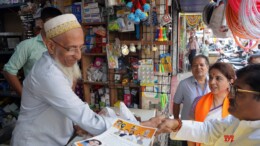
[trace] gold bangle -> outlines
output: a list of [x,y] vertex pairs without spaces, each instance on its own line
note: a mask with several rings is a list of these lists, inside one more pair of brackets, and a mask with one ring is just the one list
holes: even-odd
[[182,122],[181,119],[176,119],[178,123],[178,125],[175,129],[171,129],[174,131],[172,132],[176,132],[180,130],[182,126]]

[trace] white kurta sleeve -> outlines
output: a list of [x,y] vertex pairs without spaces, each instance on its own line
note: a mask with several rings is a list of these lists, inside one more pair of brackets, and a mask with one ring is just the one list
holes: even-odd
[[200,122],[184,120],[182,121],[182,125],[181,129],[177,132],[175,132],[171,133],[170,138],[176,140],[186,140],[201,143],[209,144],[213,144],[220,138],[222,134],[228,126],[230,122],[230,118],[228,117],[222,120],[210,120],[206,122]]
[[55,69],[49,69],[52,71],[44,76],[37,78],[34,83],[34,87],[35,93],[37,93],[36,97],[39,97],[39,99],[48,104],[55,109],[60,112],[84,129],[90,133],[94,135],[100,134],[113,124],[114,119],[106,117],[102,117],[91,110],[88,105],[79,99],[79,97],[74,93],[68,80],[59,70],[54,68]]

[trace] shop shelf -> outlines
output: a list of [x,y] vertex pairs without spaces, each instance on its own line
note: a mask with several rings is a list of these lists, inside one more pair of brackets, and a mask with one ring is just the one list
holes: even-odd
[[14,50],[10,50],[6,51],[0,51],[0,55],[9,55],[13,54]]
[[93,23],[82,23],[83,26],[93,26],[102,25],[106,25],[108,23],[106,22],[97,22]]
[[132,88],[139,88],[140,86],[136,84],[131,83],[129,84],[123,84],[115,83],[117,84],[112,84],[109,86],[115,86],[117,88],[129,87]]
[[0,91],[0,97],[7,97],[16,98],[20,98],[20,96],[13,91]]
[[84,53],[85,56],[106,56],[108,54],[104,53]]
[[171,45],[174,43],[171,41],[152,41],[154,42],[150,41],[144,41],[134,40],[132,41],[121,41],[121,45],[122,44],[130,45],[132,43],[136,45],[138,45],[140,43],[142,45]]
[[23,3],[15,3],[13,4],[2,4],[0,5],[0,9],[13,8],[19,7],[25,4]]
[[108,85],[108,82],[96,82],[88,81],[84,81],[84,84],[97,85]]

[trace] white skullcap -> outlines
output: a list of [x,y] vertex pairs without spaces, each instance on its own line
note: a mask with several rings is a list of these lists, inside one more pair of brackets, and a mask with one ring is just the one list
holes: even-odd
[[46,37],[48,38],[52,38],[59,35],[64,33],[68,31],[76,28],[80,28],[81,26],[79,22],[78,22],[76,17],[72,14],[64,14],[53,18],[49,20],[44,24],[44,28],[46,33]]

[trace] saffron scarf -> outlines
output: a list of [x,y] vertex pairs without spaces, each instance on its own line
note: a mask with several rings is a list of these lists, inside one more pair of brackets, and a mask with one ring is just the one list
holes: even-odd
[[[201,97],[197,103],[197,104],[195,108],[195,121],[198,121],[203,122],[207,116],[213,103],[213,98],[214,98],[212,93],[211,92]],[[222,118],[224,118],[229,114],[228,110],[229,106],[229,101],[227,95],[224,100],[223,102],[222,109]]]
[[[197,103],[196,107],[195,108],[195,114],[194,112],[195,117],[195,121],[198,121],[203,122],[207,116],[210,110],[211,106],[213,102],[213,98],[214,98],[212,93],[211,92],[201,97]],[[222,109],[222,118],[224,118],[229,115],[228,109],[229,105],[229,101],[227,95],[224,100],[223,102]],[[201,146],[200,143],[196,143],[195,142],[196,146]]]

